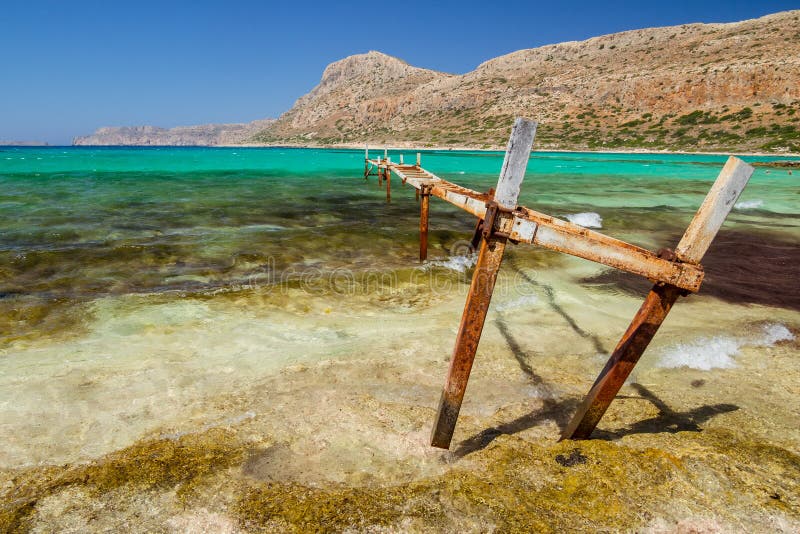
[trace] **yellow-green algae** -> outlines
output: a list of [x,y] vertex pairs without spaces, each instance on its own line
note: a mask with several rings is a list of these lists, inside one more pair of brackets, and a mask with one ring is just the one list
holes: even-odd
[[[313,487],[291,482],[257,480],[245,474],[243,467],[249,454],[259,451],[262,442],[253,442],[231,430],[212,429],[201,433],[141,442],[88,464],[31,468],[3,474],[4,489],[0,525],[2,532],[63,529],[38,513],[38,506],[47,499],[73,499],[77,489],[111,514],[153,500],[170,503],[158,513],[166,519],[187,510],[214,509],[226,514],[241,530],[249,531],[322,532],[383,529],[408,530],[531,532],[635,530],[659,520],[673,523],[688,517],[704,518],[737,530],[768,529],[773,518],[780,525],[800,525],[800,457],[778,447],[719,430],[631,436],[622,443],[597,440],[579,442],[527,441],[514,436],[499,436],[489,446],[462,459],[451,458],[452,468],[441,475],[392,486],[352,487],[336,483]],[[559,455],[581,459],[568,467],[556,460]],[[70,506],[89,509],[90,504],[78,502]],[[136,527],[146,531],[157,527],[141,524]]]
[[100,460],[83,465],[16,470],[3,475],[10,490],[2,495],[2,507],[0,511],[0,527],[5,532],[25,531],[30,524],[37,501],[65,488],[78,486],[88,489],[89,493],[101,497],[123,487],[129,492],[161,491],[178,489],[177,495],[181,497],[193,489],[196,482],[219,470],[241,462],[244,450],[232,434],[221,429],[212,429],[200,434],[190,434],[177,439],[148,440],[108,455]]

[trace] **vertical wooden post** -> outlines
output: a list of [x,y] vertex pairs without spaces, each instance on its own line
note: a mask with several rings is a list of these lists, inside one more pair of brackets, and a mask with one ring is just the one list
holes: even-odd
[[400,154],[399,157],[399,161],[400,165],[403,165],[404,161],[404,157],[403,154]]
[[418,193],[421,201],[420,206],[420,228],[419,256],[421,264],[427,259],[429,211],[430,187],[429,185],[421,185],[421,195],[418,189]]
[[384,160],[387,160],[388,158],[388,148],[385,148],[384,151]]
[[[651,290],[573,418],[562,434],[562,439],[588,439],[593,431],[665,319],[681,292],[679,288],[666,284],[655,284]],[[701,260],[748,181],[754,169],[734,156],[730,157],[683,236],[675,251],[677,258],[686,263],[698,264]]]
[[368,181],[369,171],[369,159],[368,144],[365,144],[365,162],[364,179]]
[[421,153],[419,152],[417,152],[416,157],[416,167],[421,167]]
[[[480,251],[462,316],[448,373],[431,436],[431,445],[440,448],[449,448],[475,356],[506,244],[506,238],[491,234],[489,238],[482,240]],[[514,124],[498,182],[494,200],[501,208],[514,209],[517,205],[517,201],[527,165],[536,129],[536,122],[518,118]]]

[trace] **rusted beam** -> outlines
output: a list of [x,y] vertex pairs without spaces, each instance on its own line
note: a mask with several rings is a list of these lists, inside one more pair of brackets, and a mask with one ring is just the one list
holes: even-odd
[[[506,244],[506,238],[496,235],[490,227],[487,237],[482,240],[480,251],[462,316],[448,373],[431,436],[431,445],[440,448],[449,448],[475,356]],[[536,129],[536,122],[518,118],[514,124],[498,182],[494,200],[500,208],[511,209],[515,208],[527,165]],[[501,224],[505,224],[511,220],[507,218]]]
[[424,187],[419,191],[421,200],[420,207],[420,225],[419,258],[421,263],[427,259],[428,237],[429,207],[430,188]]
[[645,249],[585,228],[575,224],[542,214],[526,208],[521,208],[516,216],[511,234],[511,238],[522,243],[530,243],[550,249],[586,259],[648,278],[654,281],[668,283],[693,292],[698,290],[702,282],[704,274],[702,268],[694,264],[671,261]]
[[[563,220],[543,214],[520,206],[515,214],[510,236],[514,241],[533,244],[593,261],[648,278],[655,282],[669,283],[692,292],[699,290],[704,274],[702,268],[693,264],[671,261],[645,249]],[[486,202],[490,197],[485,194],[451,183],[425,171],[417,172],[393,164],[392,169],[407,183],[418,189],[424,185],[430,185],[432,194],[482,219],[486,212]]]
[[[682,290],[674,285],[656,284],[651,290],[603,369],[573,418],[562,434],[562,439],[588,439],[663,322]],[[675,254],[679,260],[689,263],[699,263],[751,176],[754,169],[737,158],[730,157],[683,236],[676,249]]]

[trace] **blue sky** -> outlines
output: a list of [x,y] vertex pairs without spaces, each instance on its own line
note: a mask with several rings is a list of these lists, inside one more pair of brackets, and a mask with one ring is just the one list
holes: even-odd
[[542,2],[507,0],[495,7],[489,2],[414,2],[382,4],[376,2],[162,1],[3,0],[0,4],[0,48],[3,52],[0,82],[0,140],[35,140],[68,144],[73,136],[89,133],[100,126],[147,124],[166,126],[215,122],[241,122],[278,115],[317,83],[325,65],[340,58],[374,49],[402,58],[414,65],[455,73],[467,72],[487,59],[519,49],[638,28],[697,22],[725,22],[747,19],[774,12],[800,8],[800,1],[675,1],[671,2],[587,1]]

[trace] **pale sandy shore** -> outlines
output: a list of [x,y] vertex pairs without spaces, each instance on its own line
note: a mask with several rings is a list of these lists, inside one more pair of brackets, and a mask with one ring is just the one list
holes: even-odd
[[570,259],[557,269],[539,271],[511,262],[501,278],[484,334],[451,451],[430,448],[428,438],[464,298],[465,283],[439,291],[406,282],[389,293],[347,296],[252,290],[201,298],[121,296],[93,304],[86,332],[18,344],[3,351],[0,385],[11,401],[3,410],[4,445],[0,455],[0,527],[3,531],[252,532],[540,532],[589,531],[684,532],[797,532],[800,527],[800,419],[796,401],[800,391],[800,312],[765,306],[729,304],[700,294],[680,302],[590,442],[558,442],[560,433],[642,299],[569,283],[595,271],[584,263]]

